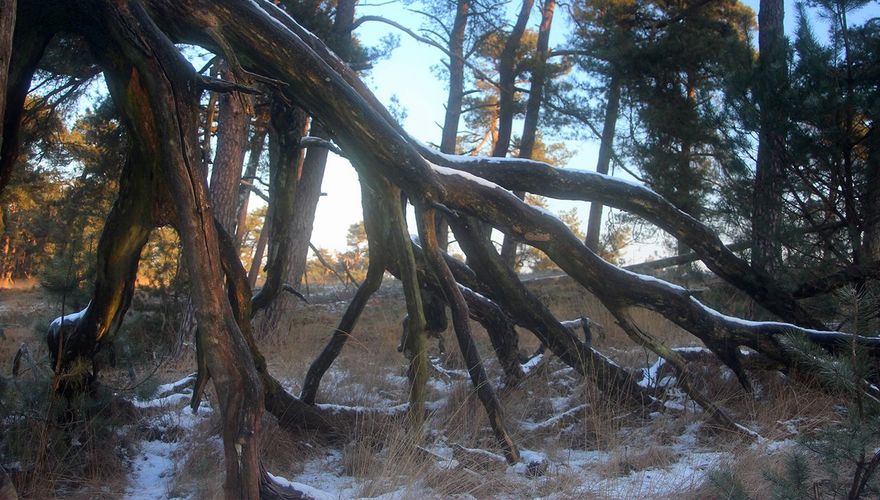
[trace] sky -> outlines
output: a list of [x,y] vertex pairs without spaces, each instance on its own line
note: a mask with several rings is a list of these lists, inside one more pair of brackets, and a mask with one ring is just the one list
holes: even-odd
[[[408,115],[403,124],[408,133],[422,142],[439,143],[447,91],[445,81],[431,68],[442,61],[443,56],[438,50],[415,41],[386,24],[365,22],[355,33],[365,45],[375,45],[382,36],[392,33],[400,34],[400,46],[386,59],[376,62],[364,79],[380,100],[388,106],[394,96]],[[330,154],[322,190],[328,194],[319,201],[312,241],[318,247],[340,250],[344,249],[346,231],[349,225],[359,222],[362,218],[359,189],[356,172],[345,160]],[[377,14],[399,22],[415,31],[421,24],[423,17],[409,11],[398,2],[375,7],[359,7],[358,15]],[[566,166],[591,170],[595,168],[598,145],[596,141],[564,141],[576,153]],[[669,254],[664,248],[650,242],[646,245],[634,246],[625,258],[630,263]],[[569,29],[563,9],[558,9],[553,24],[551,46],[562,47]],[[562,202],[552,201],[549,208],[555,212],[576,206],[584,228],[590,204],[583,202]],[[790,35],[795,29],[795,2],[786,0],[786,30]],[[853,22],[880,15],[880,5],[875,1],[853,18]],[[745,4],[758,13],[758,0],[744,0]],[[534,28],[539,20],[535,9],[530,26]],[[822,28],[816,28],[817,34],[821,36]],[[516,124],[513,133],[518,134]]]
[[[377,62],[363,79],[382,102],[388,105],[394,96],[408,115],[402,124],[410,135],[425,143],[439,143],[447,95],[446,81],[433,70],[445,57],[440,51],[415,41],[392,27],[381,23],[365,23],[355,34],[367,45],[376,44],[381,37],[391,33],[400,34],[400,45],[389,58]],[[312,241],[318,247],[341,249],[345,248],[345,228],[362,219],[359,191],[356,174],[351,166],[343,159],[334,156],[328,163],[322,191],[328,194],[321,199],[318,207]],[[414,30],[420,26],[424,18],[420,15],[410,12],[398,3],[375,8],[364,7],[359,9],[358,15],[377,14],[396,21]],[[593,170],[598,144],[571,142],[568,146],[578,152],[568,165]],[[555,211],[577,206],[586,224],[588,203],[559,202],[552,205],[551,210]],[[564,44],[564,33],[568,31],[556,18],[551,45],[558,46]],[[536,8],[530,25],[537,26]],[[518,135],[521,125],[514,124],[514,134]]]

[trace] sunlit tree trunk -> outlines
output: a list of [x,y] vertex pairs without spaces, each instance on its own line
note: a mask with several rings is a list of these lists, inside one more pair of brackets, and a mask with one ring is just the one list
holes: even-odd
[[264,219],[253,253],[250,267],[247,274],[248,282],[251,289],[254,288],[261,270],[269,235],[271,231],[271,219],[267,213]]
[[199,326],[200,353],[213,380],[221,416],[226,469],[225,493],[227,497],[258,498],[262,476],[258,447],[263,406],[263,391],[246,343],[235,321],[220,273],[221,267],[218,238],[208,198],[208,191],[197,130],[199,85],[194,69],[155,25],[139,3],[96,1],[88,14],[99,20],[100,31],[89,31],[90,43],[98,52],[106,55],[105,74],[114,100],[130,133],[145,145],[147,157],[155,159],[174,209],[174,225],[181,237],[184,257],[191,275],[192,295]]
[[[268,123],[268,108],[263,105],[263,110],[259,112],[254,121],[253,128],[253,132],[248,149],[248,160],[243,174],[242,179],[249,184],[254,184],[261,157],[265,146],[266,137],[268,132],[267,121]],[[235,242],[237,247],[240,247],[246,231],[245,226],[246,220],[248,213],[249,201],[251,189],[247,186],[243,184],[239,186],[238,197],[237,228]]]

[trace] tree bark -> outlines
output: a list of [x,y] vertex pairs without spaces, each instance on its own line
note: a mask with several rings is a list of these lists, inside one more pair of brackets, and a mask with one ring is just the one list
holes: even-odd
[[470,377],[478,396],[487,412],[489,422],[509,464],[517,463],[520,457],[518,449],[507,431],[502,409],[483,367],[481,358],[473,339],[470,328],[468,307],[456,283],[453,275],[443,258],[436,237],[433,209],[419,212],[419,233],[424,246],[426,257],[429,267],[440,283],[445,298],[451,309],[456,337]]
[[256,315],[259,311],[266,308],[276,299],[289,267],[289,250],[291,246],[290,221],[294,216],[298,174],[302,161],[303,151],[300,144],[308,118],[303,110],[274,100],[270,113],[269,151],[270,155],[270,197],[268,249],[268,256],[266,268],[266,280],[263,286],[253,299],[252,315]]
[[[316,209],[321,195],[321,188],[329,150],[323,147],[309,147],[299,169],[293,211],[288,222],[288,236],[289,241],[284,259],[286,260],[285,273],[281,280],[283,283],[298,287],[305,271]],[[261,325],[263,335],[277,331],[285,314],[289,313],[298,299],[289,294],[281,294],[266,309]],[[310,135],[326,137],[327,133],[320,125],[313,122]]]
[[[544,0],[541,12],[542,18],[537,39],[535,55],[535,64],[532,74],[529,95],[526,105],[526,110],[520,146],[519,157],[528,159],[532,158],[537,132],[541,106],[543,99],[543,90],[546,80],[546,64],[550,54],[549,47],[549,39],[556,2],[552,0]],[[518,243],[506,235],[502,244],[501,256],[504,262],[511,268],[515,268]],[[518,191],[517,196],[524,200],[525,192]]]
[[[608,174],[612,154],[621,93],[621,86],[620,77],[614,72],[611,76],[606,97],[606,103],[605,116],[597,162],[596,172],[604,175]],[[586,246],[595,252],[599,250],[603,205],[597,201],[591,201],[588,219],[587,232],[585,239]]]
[[[81,358],[91,362],[99,349],[110,342],[131,303],[141,252],[158,218],[153,216],[162,212],[162,192],[157,176],[158,165],[142,142],[133,139],[128,158],[121,175],[119,194],[106,220],[97,248],[96,275],[93,294],[89,305],[70,329],[66,328],[64,320],[57,320],[62,325],[57,336],[50,335],[48,342],[58,382],[63,384],[55,387],[67,393],[67,387],[84,390],[93,382],[97,373],[83,373],[76,377],[68,370],[76,360]],[[62,360],[58,360],[59,349],[63,349]]]
[[782,264],[782,256],[780,234],[783,203],[785,156],[785,130],[788,111],[785,99],[787,84],[787,59],[784,29],[784,0],[761,0],[759,11],[759,49],[757,95],[760,112],[760,122],[758,152],[753,197],[752,230],[752,266],[769,274],[778,272]]
[[630,374],[590,347],[581,342],[555,318],[548,308],[522,284],[510,268],[505,266],[497,254],[481,244],[475,224],[467,218],[459,218],[452,221],[456,236],[481,282],[492,284],[491,289],[486,291],[500,305],[513,316],[518,323],[534,332],[541,342],[545,345],[565,363],[582,375],[593,379],[604,393],[618,395],[622,400],[644,405],[650,401],[649,395],[637,385]]
[[[282,281],[295,287],[299,285],[306,268],[308,253],[317,205],[321,195],[321,188],[329,150],[323,147],[311,147],[300,160],[297,176],[293,210],[290,219],[287,237],[289,241],[285,254],[280,257],[284,260]],[[347,62],[351,57],[351,31],[354,19],[356,0],[341,0],[337,5],[332,32],[333,49]],[[261,328],[265,334],[277,330],[285,313],[291,309],[295,303],[295,298],[286,294],[276,298],[266,310],[263,319]],[[329,139],[329,133],[321,124],[312,119],[309,135],[321,139]]]
[[[8,83],[9,79],[9,73],[13,50],[13,36],[16,22],[17,4],[16,0],[0,0],[0,151],[2,151],[3,141],[4,122],[3,118],[5,115]],[[0,184],[1,189],[4,184]]]
[[[211,203],[215,216],[227,233],[235,234],[240,183],[250,120],[245,100],[251,98],[239,92],[221,94],[219,101],[220,106],[218,118],[217,145],[211,173],[210,186]],[[225,66],[219,71],[222,79],[236,83],[235,75]]]
[[[253,124],[253,132],[248,149],[248,160],[242,178],[251,183],[255,180],[268,133],[268,106],[262,106],[262,110],[258,111]],[[251,190],[247,185],[240,185],[238,188],[238,194],[237,223],[235,237],[236,246],[240,248],[242,244],[245,233],[245,227]]]
[[373,197],[377,205],[376,210],[383,210],[382,218],[388,221],[390,229],[390,239],[400,271],[400,279],[403,285],[408,321],[404,353],[410,361],[408,376],[410,383],[409,411],[408,415],[411,428],[416,429],[420,428],[424,419],[424,407],[428,374],[428,361],[425,329],[426,321],[419,283],[416,263],[401,201],[401,191],[382,180],[374,183],[375,193]]
[[[444,153],[455,154],[457,150],[458,129],[462,111],[464,92],[464,76],[465,58],[464,51],[465,35],[470,14],[471,0],[458,0],[448,45],[449,61],[448,67],[449,73],[449,87],[440,144],[440,151]],[[448,224],[441,214],[437,219],[438,240],[441,248],[444,252],[448,247]]]
[[497,140],[492,153],[492,157],[505,157],[509,151],[515,106],[516,53],[520,46],[533,5],[534,0],[523,0],[516,22],[511,32],[508,36],[498,62],[499,86],[499,111]]
[[370,200],[372,193],[365,189],[362,193],[362,200],[364,212],[364,222],[368,240],[370,258],[366,278],[358,288],[327,344],[319,355],[311,364],[304,380],[300,398],[307,404],[315,403],[321,379],[341,351],[349,337],[351,337],[355,326],[369,299],[381,284],[386,266],[386,256],[391,250],[384,244],[390,237],[388,223],[381,218],[381,214]]
[[57,16],[65,16],[62,8],[59,12],[43,13],[39,7],[30,3],[18,5],[13,12],[16,17],[16,24],[14,29],[10,26],[9,32],[5,31],[0,32],[1,37],[12,36],[12,47],[7,61],[8,71],[0,69],[6,84],[0,88],[1,98],[4,107],[0,129],[2,136],[0,140],[0,193],[4,190],[9,181],[14,166],[19,156],[19,135],[22,115],[26,98],[32,78],[45,49],[54,34],[53,30],[57,23]]
[[536,141],[541,105],[543,101],[543,91],[547,76],[547,61],[550,55],[549,45],[550,33],[556,4],[555,0],[544,0],[541,12],[542,18],[537,39],[535,55],[536,60],[531,79],[529,95],[526,106],[526,111],[520,147],[519,157],[531,159]]
[[529,190],[537,194],[554,198],[601,202],[605,205],[625,210],[644,218],[687,244],[713,272],[749,295],[764,307],[784,320],[810,328],[822,330],[824,325],[810,314],[792,297],[790,292],[777,283],[766,273],[754,268],[731,252],[709,227],[681,211],[655,192],[642,186],[610,177],[583,171],[555,168],[543,163],[520,160],[501,164],[496,160],[462,157],[452,161],[423,147],[422,153],[434,163],[473,174],[512,190]]
[[253,253],[250,267],[248,273],[248,282],[251,289],[253,289],[257,281],[262,265],[263,258],[271,229],[271,220],[268,213],[264,218],[263,224]]
[[175,226],[181,236],[183,251],[192,279],[192,295],[199,323],[199,335],[207,365],[214,382],[223,423],[222,432],[226,462],[226,480],[224,490],[227,497],[258,498],[262,476],[259,459],[258,442],[263,404],[261,385],[242,334],[235,321],[220,278],[220,259],[217,235],[212,218],[198,138],[198,95],[200,88],[195,72],[170,41],[157,28],[141,5],[136,3],[96,0],[83,7],[83,14],[98,21],[101,31],[87,31],[92,46],[106,55],[104,67],[114,100],[130,133],[149,147],[150,156],[157,161],[175,208]]

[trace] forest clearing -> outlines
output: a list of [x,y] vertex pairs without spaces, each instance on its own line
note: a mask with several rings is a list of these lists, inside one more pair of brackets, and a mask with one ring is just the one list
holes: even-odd
[[[0,432],[0,496],[14,498],[412,498],[860,498],[880,495],[880,130],[880,22],[876,0],[578,0],[428,0],[374,5],[353,0],[0,0]],[[319,245],[328,231],[344,236],[345,244]]]

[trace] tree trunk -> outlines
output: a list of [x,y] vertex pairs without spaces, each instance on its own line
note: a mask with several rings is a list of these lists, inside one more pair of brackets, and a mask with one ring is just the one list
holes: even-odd
[[[607,100],[601,140],[598,155],[596,170],[599,174],[607,175],[609,171],[620,101],[621,89],[620,77],[616,73],[612,73],[606,97]],[[603,205],[596,201],[592,201],[590,207],[585,244],[594,252],[598,251],[601,231],[601,225]]]
[[269,235],[271,232],[271,220],[267,212],[254,250],[249,271],[247,275],[250,288],[254,288],[261,270],[263,258],[267,244]]
[[270,197],[268,249],[268,256],[266,268],[266,281],[254,298],[251,314],[255,315],[270,305],[277,297],[289,268],[289,249],[291,245],[290,230],[290,222],[294,215],[298,175],[302,165],[303,153],[300,143],[304,133],[308,118],[303,109],[291,107],[278,101],[273,101],[270,113],[269,151],[270,155]]
[[0,129],[0,193],[6,187],[19,154],[19,135],[22,115],[26,98],[32,78],[45,49],[54,34],[51,29],[57,19],[42,12],[40,8],[31,3],[17,5],[17,10],[3,11],[4,18],[1,22],[8,22],[7,15],[14,15],[16,20],[14,34],[12,25],[0,32],[0,38],[12,37],[12,48],[5,63],[9,71],[0,70],[6,84],[0,90],[4,97],[0,98],[4,107]]
[[222,431],[226,468],[225,494],[229,498],[258,498],[262,476],[258,447],[263,401],[262,389],[247,346],[235,321],[220,275],[221,265],[217,235],[210,208],[197,130],[199,82],[194,70],[163,33],[158,30],[140,4],[98,0],[85,7],[83,14],[100,22],[101,31],[87,30],[91,45],[106,56],[104,67],[113,98],[131,135],[148,147],[149,157],[157,163],[175,209],[175,226],[181,237],[183,252],[192,279],[192,296],[199,323],[199,337],[207,367],[214,382],[223,423]]
[[[243,99],[250,98],[237,92],[225,93],[211,92],[206,112],[201,148],[204,158],[210,158],[212,127],[217,115],[217,146],[211,171],[209,188],[212,207],[217,218],[226,232],[233,234],[235,228],[236,202],[241,180],[241,171],[244,153],[244,147],[247,137],[249,119],[246,113]],[[176,353],[180,353],[185,342],[192,339],[197,323],[194,308],[190,299],[182,307],[182,318],[178,328]],[[212,75],[219,75],[225,80],[234,82],[234,76],[225,62],[219,70],[212,70]],[[220,101],[219,117],[215,110]]]
[[[211,203],[216,218],[227,233],[234,234],[237,221],[238,198],[250,119],[247,110],[246,100],[250,97],[238,92],[223,93],[219,98],[220,104],[217,135],[217,148],[211,172],[210,187]],[[234,74],[225,64],[220,70],[220,77],[227,81],[235,82]]]
[[315,404],[321,379],[341,351],[348,338],[352,336],[355,326],[369,299],[381,284],[386,267],[386,259],[391,249],[385,245],[391,236],[388,221],[382,218],[382,213],[371,200],[373,193],[363,188],[362,197],[365,229],[367,234],[370,256],[366,278],[356,292],[328,343],[316,359],[311,364],[303,383],[301,399],[308,404]]
[[[321,194],[321,188],[328,155],[327,149],[322,147],[312,147],[304,157],[300,156],[297,172],[293,211],[287,219],[290,226],[287,230],[288,241],[284,255],[279,256],[284,262],[279,271],[282,275],[281,281],[297,288],[305,271],[308,253],[317,205]],[[351,56],[351,29],[354,18],[356,0],[343,0],[338,2],[332,32],[335,43],[333,47],[344,60],[349,60]],[[296,299],[287,293],[276,298],[266,310],[262,320],[261,329],[264,335],[277,330],[285,313],[292,308]],[[310,135],[322,139],[329,139],[329,133],[325,128],[314,120],[310,120],[311,126]]]
[[[55,336],[53,331],[47,339],[58,382],[63,381],[65,387],[55,386],[64,392],[68,392],[68,388],[85,389],[96,379],[97,366],[93,365],[94,373],[82,373],[80,377],[71,378],[68,370],[77,359],[81,358],[91,362],[99,349],[110,342],[130,304],[132,298],[141,252],[157,220],[154,215],[162,212],[162,190],[156,177],[158,166],[140,142],[134,140],[121,175],[119,194],[106,220],[97,248],[96,276],[93,295],[88,306],[69,331],[64,320],[59,320],[60,329]],[[62,348],[63,354],[59,363],[58,354]]]
[[484,369],[481,358],[471,333],[468,308],[460,290],[457,286],[453,275],[443,258],[434,232],[435,224],[433,217],[434,213],[432,209],[423,211],[417,208],[419,221],[419,232],[423,245],[428,266],[437,278],[447,302],[451,308],[456,337],[475,391],[487,412],[489,422],[509,464],[517,463],[520,458],[518,449],[507,431],[502,409]]
[[[457,153],[457,141],[464,94],[464,73],[465,59],[464,52],[465,34],[470,13],[471,0],[458,0],[452,29],[450,33],[448,50],[449,54],[449,88],[440,145],[441,153],[453,154]],[[448,247],[448,224],[442,215],[437,216],[437,233],[440,247],[444,252]]]
[[508,36],[498,62],[499,86],[499,105],[498,134],[492,154],[493,157],[505,157],[509,150],[515,106],[516,52],[519,48],[533,6],[534,0],[523,0],[516,22],[511,32]]
[[[533,71],[527,103],[519,154],[520,158],[531,159],[536,139],[541,106],[543,99],[543,90],[546,80],[546,62],[550,55],[549,46],[550,31],[556,4],[555,0],[545,0],[541,11],[542,19],[539,29],[535,55],[536,62]],[[511,268],[515,268],[518,243],[512,238],[506,235],[502,244],[501,256],[504,262]],[[525,192],[520,191],[515,193],[520,199],[524,199]]]
[[760,122],[758,152],[753,197],[752,230],[752,266],[768,274],[777,273],[782,264],[780,233],[783,203],[785,155],[787,112],[786,96],[787,80],[787,60],[784,27],[784,0],[761,0],[759,12],[759,52],[757,88],[757,95],[760,112]]
[[[316,209],[321,195],[321,188],[329,150],[323,147],[309,147],[302,162],[297,182],[292,217],[287,223],[289,227],[288,232],[289,243],[287,247],[285,273],[282,279],[282,283],[298,287],[305,271]],[[290,294],[280,294],[266,310],[260,326],[263,335],[277,333],[285,314],[289,313],[298,299]],[[312,122],[310,135],[326,138],[327,133],[319,124]]]
[[863,242],[865,248],[864,254],[870,263],[880,262],[880,131],[874,126],[866,137],[865,142],[867,153],[867,162],[868,170],[865,189],[865,232]]
[[[248,149],[248,161],[242,176],[248,183],[254,184],[268,131],[268,107],[263,105],[263,110],[260,111],[255,118],[253,126],[253,132]],[[237,223],[235,237],[236,247],[240,248],[242,244],[245,233],[245,227],[251,191],[248,186],[240,185],[238,189],[238,202]]]
[[[16,0],[0,0],[0,150],[2,150],[4,125],[3,118],[5,116],[6,102],[7,97],[6,92],[9,76],[10,65],[12,57],[13,45],[13,37],[16,20],[16,13],[17,9]],[[0,189],[2,189],[2,184],[0,184]]]
[[536,62],[533,70],[522,135],[520,147],[519,157],[531,159],[536,140],[541,107],[543,100],[543,91],[547,76],[547,61],[550,55],[549,44],[550,33],[556,4],[555,0],[544,0],[542,11],[542,19],[539,29],[535,55]]

